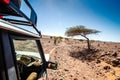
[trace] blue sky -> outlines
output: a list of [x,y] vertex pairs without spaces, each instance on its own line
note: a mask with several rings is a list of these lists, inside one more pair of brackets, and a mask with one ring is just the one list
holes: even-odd
[[[39,30],[40,30],[42,34],[56,36],[65,36],[64,34],[67,28],[78,25],[83,25],[87,27],[87,28],[99,30],[102,32],[97,35],[89,35],[88,37],[91,39],[103,41],[107,41],[120,42],[120,35],[119,37],[120,31],[120,0],[29,0],[33,7],[37,13],[38,17],[38,26],[37,26]],[[28,12],[26,8],[25,7],[26,11],[24,12]],[[82,37],[78,37],[76,38],[80,38]]]

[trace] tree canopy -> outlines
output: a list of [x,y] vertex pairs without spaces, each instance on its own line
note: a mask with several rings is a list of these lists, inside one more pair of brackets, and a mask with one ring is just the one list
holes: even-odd
[[100,31],[93,29],[89,29],[82,25],[78,26],[68,28],[66,32],[65,31],[65,35],[70,36],[77,36],[78,35],[85,36],[89,34],[95,34],[100,32]]

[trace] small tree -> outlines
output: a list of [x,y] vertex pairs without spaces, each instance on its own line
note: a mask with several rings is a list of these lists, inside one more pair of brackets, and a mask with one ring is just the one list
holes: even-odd
[[85,28],[85,26],[81,25],[79,26],[77,26],[68,28],[66,32],[65,31],[65,35],[70,36],[75,36],[79,35],[87,39],[87,42],[88,50],[92,49],[90,47],[90,41],[88,37],[86,36],[90,34],[95,34],[100,32],[100,31],[92,29]]
[[55,45],[60,42],[63,38],[64,37],[58,36],[59,37],[55,36],[54,37],[54,45]]

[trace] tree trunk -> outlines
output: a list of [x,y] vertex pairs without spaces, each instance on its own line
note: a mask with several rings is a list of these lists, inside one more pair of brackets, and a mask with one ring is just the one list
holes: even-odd
[[90,45],[89,37],[88,39],[87,37],[82,35],[85,39],[86,37],[87,43],[88,50],[91,50]]
[[87,40],[87,42],[88,50],[92,49],[90,47],[90,42],[88,38],[86,38]]

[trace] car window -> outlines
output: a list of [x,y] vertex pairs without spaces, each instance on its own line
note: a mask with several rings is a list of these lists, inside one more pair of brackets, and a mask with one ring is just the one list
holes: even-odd
[[41,59],[40,55],[38,51],[37,45],[35,41],[36,40],[15,40],[13,41],[14,43],[15,50],[16,54],[16,58],[18,61],[21,57],[23,55],[31,57],[40,61]]
[[16,60],[18,69],[18,73],[19,75],[21,80],[26,80],[28,77],[29,79],[29,77],[32,72],[36,72],[36,74],[40,73],[40,72],[42,68],[41,69],[42,64],[42,60],[38,51],[36,42],[34,41],[36,40],[13,40],[14,44],[15,51],[16,55]]
[[38,52],[37,46],[35,41],[33,40],[14,40],[14,44],[16,52],[17,51],[27,51],[34,52]]

